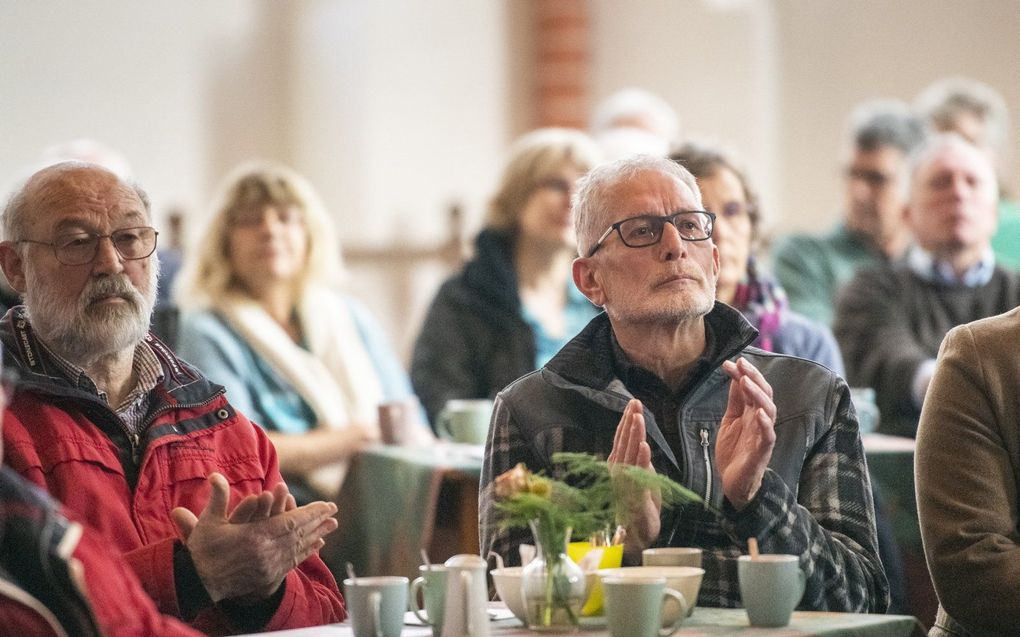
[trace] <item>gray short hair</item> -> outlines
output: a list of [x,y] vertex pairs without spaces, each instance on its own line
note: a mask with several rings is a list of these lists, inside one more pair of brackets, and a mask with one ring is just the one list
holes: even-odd
[[[43,168],[16,184],[0,216],[0,230],[3,240],[11,241],[23,238],[28,219],[38,203],[45,203],[49,190],[53,185],[55,176],[63,173],[87,169],[109,172],[115,176],[117,175],[103,166],[79,161],[63,161]],[[147,219],[151,220],[151,201],[148,195],[140,185],[132,180],[126,180],[118,176],[118,180],[131,188],[142,202]],[[50,173],[57,173],[52,178]]]
[[573,199],[574,222],[579,256],[587,256],[599,235],[604,231],[612,211],[608,209],[609,195],[610,191],[622,182],[625,182],[643,173],[653,172],[674,178],[690,188],[700,209],[701,205],[701,195],[695,178],[686,168],[667,158],[648,155],[640,155],[617,160],[597,167],[580,180]]
[[908,158],[909,179],[905,180],[908,191],[904,194],[909,197],[918,171],[939,151],[949,148],[961,149],[969,153],[987,168],[987,174],[993,200],[998,200],[999,190],[994,167],[988,156],[972,143],[957,133],[950,132],[932,135],[918,148]]
[[638,118],[646,119],[654,128],[654,133],[663,137],[669,141],[676,137],[679,131],[679,120],[675,111],[663,98],[647,90],[638,88],[626,88],[616,92],[601,101],[595,110],[591,119],[591,130],[597,133],[614,127],[617,121]]
[[911,112],[906,103],[898,100],[884,99],[866,102],[857,107],[851,115],[850,120],[851,137],[855,151],[870,152],[886,147],[896,148],[905,156],[909,155],[925,141],[926,133],[923,121]]
[[980,144],[989,146],[1000,153],[1004,152],[1009,126],[1009,116],[1005,101],[995,89],[984,83],[973,79],[961,77],[953,77],[940,80],[932,84],[919,94],[915,101],[917,112],[937,130],[945,132],[953,129],[955,118],[965,112],[973,114],[984,123],[985,139],[975,141]]

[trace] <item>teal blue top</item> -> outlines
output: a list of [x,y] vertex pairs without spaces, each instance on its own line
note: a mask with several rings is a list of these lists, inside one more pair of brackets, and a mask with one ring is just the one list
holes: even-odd
[[998,263],[1006,267],[1014,269],[1020,269],[1020,204],[1012,200],[1002,199],[998,202],[999,220],[997,232],[992,239],[992,246]]
[[[304,433],[316,426],[315,417],[310,407],[284,378],[279,375],[256,351],[214,311],[185,313],[181,320],[177,352],[181,357],[195,365],[212,381],[225,387],[228,399],[236,409],[267,430],[288,433]],[[407,374],[390,348],[384,335],[367,309],[349,297],[341,297],[348,308],[366,351],[378,376],[385,400],[401,400],[413,395]]]
[[549,335],[534,315],[522,304],[522,317],[531,328],[535,339],[535,369],[541,369],[560,349],[583,329],[601,310],[595,306],[570,282],[567,289],[567,301],[564,311],[565,324],[566,328],[563,336],[558,338]]

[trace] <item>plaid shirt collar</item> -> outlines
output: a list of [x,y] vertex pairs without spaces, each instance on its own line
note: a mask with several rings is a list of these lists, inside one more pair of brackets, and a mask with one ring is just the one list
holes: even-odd
[[[141,341],[135,348],[133,356],[132,369],[137,379],[135,386],[118,406],[112,406],[115,412],[119,413],[125,410],[138,400],[140,396],[148,394],[164,379],[163,371],[158,359],[147,342]],[[101,391],[84,370],[56,353],[39,338],[39,344],[43,348],[67,379],[77,388],[95,395],[105,401],[109,401],[106,393]]]

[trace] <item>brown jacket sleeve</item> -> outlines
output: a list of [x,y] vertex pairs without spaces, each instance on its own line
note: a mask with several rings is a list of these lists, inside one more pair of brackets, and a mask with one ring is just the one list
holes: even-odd
[[1007,314],[956,328],[948,334],[941,350],[934,378],[925,400],[918,432],[915,468],[918,506],[924,549],[938,597],[944,610],[973,634],[999,633],[1012,634],[1020,624],[1020,536],[1018,532],[1018,454],[1020,357],[1016,356],[1020,338],[1020,313],[1015,310]]

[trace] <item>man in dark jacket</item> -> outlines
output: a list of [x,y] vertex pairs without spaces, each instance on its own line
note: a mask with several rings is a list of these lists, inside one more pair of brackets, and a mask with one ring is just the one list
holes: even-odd
[[227,402],[224,393],[147,332],[156,293],[156,237],[145,192],[97,166],[67,161],[38,171],[17,191],[4,210],[0,263],[11,285],[24,297],[25,305],[11,309],[0,323],[6,363],[19,371],[22,388],[9,407],[3,433],[8,465],[61,501],[71,515],[97,529],[111,548],[121,552],[161,611],[184,619],[203,632],[217,634],[271,630],[341,621],[346,614],[335,581],[317,555],[323,536],[336,528],[335,505],[319,502],[296,509],[280,476],[275,451],[264,434]]
[[650,492],[631,503],[635,515],[626,532],[625,561],[636,564],[646,546],[702,546],[706,572],[698,603],[730,607],[740,605],[736,561],[753,536],[764,552],[797,554],[807,582],[800,608],[882,613],[888,604],[888,589],[877,552],[870,482],[846,382],[817,363],[749,348],[757,333],[735,309],[713,301],[720,257],[711,239],[714,216],[703,211],[697,183],[687,170],[665,159],[646,157],[619,161],[593,170],[579,185],[574,208],[580,257],[572,264],[575,284],[593,303],[606,309],[543,368],[516,381],[498,394],[482,474],[481,530],[483,551],[493,550],[514,564],[525,533],[500,529],[492,485],[496,477],[523,461],[532,471],[557,472],[550,458],[556,451],[580,451],[662,472],[700,494],[712,506],[665,513]]

